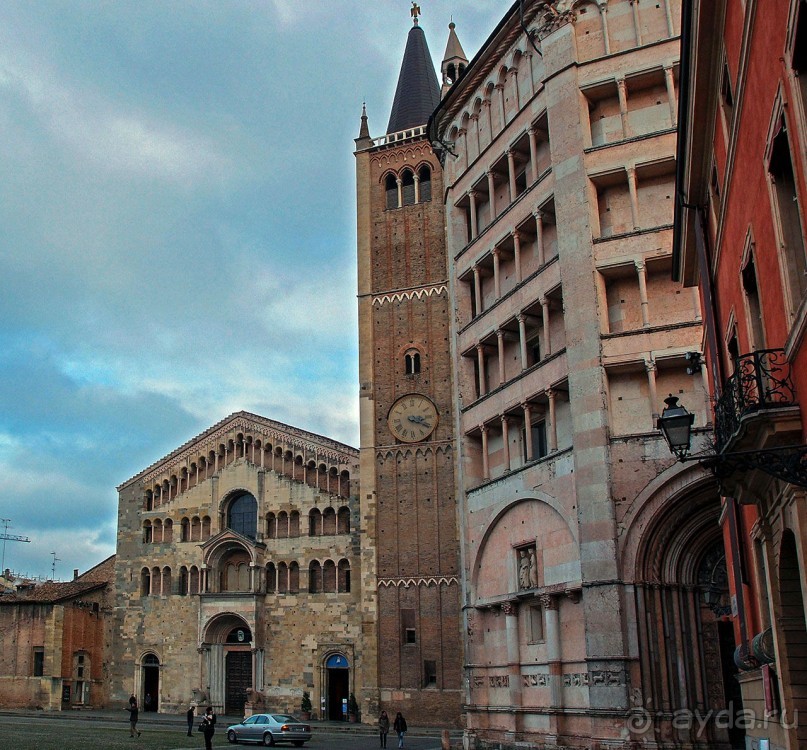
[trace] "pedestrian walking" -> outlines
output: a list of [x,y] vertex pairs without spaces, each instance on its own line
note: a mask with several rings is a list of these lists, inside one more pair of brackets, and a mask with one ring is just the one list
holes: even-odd
[[133,694],[130,698],[128,707],[124,710],[128,710],[130,714],[130,738],[136,738],[140,736],[140,731],[137,730],[137,725],[139,713],[139,710],[136,697]]
[[387,736],[390,725],[390,721],[386,711],[382,711],[378,721],[380,737],[380,748],[387,748]]
[[208,706],[199,729],[203,734],[205,742],[205,750],[212,750],[212,740],[215,730],[216,716],[213,710],[212,706]]
[[187,722],[187,736],[192,737],[192,733],[194,722],[196,703],[191,703],[188,710],[186,714]]
[[397,712],[393,727],[398,737],[398,748],[404,748],[404,737],[407,730],[407,723],[401,712]]

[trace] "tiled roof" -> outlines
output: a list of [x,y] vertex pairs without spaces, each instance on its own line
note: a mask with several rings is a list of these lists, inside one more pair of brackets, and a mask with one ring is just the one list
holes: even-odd
[[440,101],[440,90],[436,74],[423,30],[418,26],[413,26],[409,33],[388,126],[387,133],[393,133],[413,127],[425,125]]
[[108,558],[74,580],[67,582],[48,582],[36,585],[31,588],[17,590],[6,593],[0,593],[0,605],[5,604],[30,603],[37,604],[54,604],[77,598],[87,593],[101,588],[113,582],[115,555]]

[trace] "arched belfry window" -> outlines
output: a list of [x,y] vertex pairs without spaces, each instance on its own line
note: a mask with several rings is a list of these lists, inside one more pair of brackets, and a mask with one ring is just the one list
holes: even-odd
[[420,168],[418,173],[419,179],[419,196],[420,202],[424,202],[431,201],[432,196],[431,183],[431,169],[425,165]]
[[405,361],[405,375],[414,375],[420,373],[421,369],[421,361],[420,352],[416,349],[411,349],[406,352],[404,357]]
[[229,506],[227,514],[227,527],[242,535],[251,539],[256,539],[257,533],[257,502],[253,495],[247,493],[243,493],[235,498]]
[[415,201],[415,193],[414,174],[408,169],[402,173],[402,182],[403,204],[405,206],[410,205],[414,205]]
[[394,175],[388,174],[385,180],[386,204],[386,209],[393,209],[398,208],[398,192],[397,181]]

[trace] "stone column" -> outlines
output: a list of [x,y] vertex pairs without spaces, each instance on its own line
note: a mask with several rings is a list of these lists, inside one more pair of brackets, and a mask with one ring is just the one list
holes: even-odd
[[526,461],[531,461],[534,457],[532,437],[531,426],[531,408],[529,403],[526,402],[521,405],[524,413],[525,435],[525,443]]
[[483,474],[483,479],[490,479],[489,465],[488,442],[488,428],[484,425],[480,425],[480,429],[482,441],[482,452]]
[[623,138],[628,138],[633,134],[629,123],[628,114],[626,84],[624,78],[621,77],[617,79],[617,85],[619,104],[622,132]]
[[210,668],[208,674],[209,685],[208,686],[208,695],[211,703],[221,711],[225,703],[224,687],[225,679],[224,656],[224,648],[222,644],[212,644],[210,647]]
[[543,237],[543,214],[539,209],[533,212],[536,223],[536,255],[539,268],[546,264]]
[[481,282],[479,266],[475,265],[472,268],[474,280],[474,294],[476,314],[478,317],[483,311],[483,300],[481,290]]
[[498,364],[499,380],[499,385],[503,385],[506,380],[504,352],[504,331],[501,329],[497,329],[496,333],[497,339]]
[[556,417],[556,391],[550,388],[545,391],[548,401],[548,415],[550,424],[548,434],[548,446],[549,452],[555,452],[558,450]]
[[498,247],[494,247],[492,251],[493,258],[494,278],[494,297],[497,302],[501,297],[500,268],[500,256],[501,252]]
[[667,26],[668,36],[671,37],[675,36],[674,21],[672,11],[669,0],[662,0],[664,7],[667,22]]
[[511,471],[511,463],[509,439],[509,421],[507,415],[502,415],[501,418],[504,455],[504,461],[505,471]]
[[413,177],[414,187],[414,200],[415,204],[420,203],[419,180],[420,179],[418,175],[414,173]]
[[640,22],[638,0],[629,0],[632,7],[634,31],[635,32],[636,46],[642,46],[642,39]]
[[481,344],[477,344],[478,370],[478,389],[480,398],[486,394],[485,383],[485,358],[483,346]]
[[494,141],[493,140],[492,119],[491,107],[491,103],[490,99],[485,98],[482,103],[487,111],[487,116],[489,128],[489,132],[490,142]]
[[635,265],[638,278],[641,308],[642,324],[645,328],[650,325],[649,314],[649,306],[647,290],[646,269],[645,263],[641,260],[636,260]]
[[504,85],[500,83],[495,84],[495,88],[499,93],[499,97],[502,131],[506,126],[507,122],[506,121],[505,105],[504,96]]
[[598,5],[600,13],[605,52],[606,55],[610,54],[610,43],[608,30],[607,13],[607,7],[606,0],[600,0]]
[[651,404],[651,413],[653,426],[655,426],[655,421],[658,416],[658,398],[656,380],[656,365],[655,361],[651,359],[645,360],[645,364],[647,375],[649,392],[649,396]]
[[528,130],[530,153],[530,160],[532,172],[532,182],[537,181],[538,177],[537,150],[536,130],[532,126]]
[[635,167],[631,166],[628,166],[627,169],[628,184],[629,188],[632,218],[634,231],[640,228],[639,210],[637,181]]
[[516,191],[515,171],[514,154],[509,148],[505,153],[507,158],[508,170],[508,176],[510,199],[510,203],[514,202],[517,196]]
[[492,170],[488,170],[486,173],[487,177],[489,195],[490,211],[490,218],[492,223],[497,218],[496,207],[495,184],[495,176]]
[[253,660],[254,689],[257,691],[262,691],[264,687],[264,649],[260,648],[252,648]]
[[518,85],[517,68],[511,68],[508,72],[508,76],[511,81],[511,88],[514,94],[514,99],[516,103],[516,112],[519,112],[521,109],[520,94]]
[[672,127],[677,127],[677,104],[672,66],[665,66],[664,69],[665,81],[671,118]]
[[516,280],[518,284],[522,281],[521,262],[520,254],[521,250],[520,245],[520,233],[515,229],[511,234],[513,239],[514,247],[514,261]]
[[511,602],[505,602],[502,606],[502,611],[505,615],[505,624],[507,644],[507,651],[509,686],[509,699],[512,707],[518,707],[522,705],[521,665],[517,605]]
[[475,113],[471,115],[470,120],[473,124],[476,135],[476,144],[477,148],[476,153],[477,157],[481,152],[480,140],[479,133],[479,115]]
[[533,56],[532,52],[528,50],[525,54],[527,59],[527,63],[530,74],[530,97],[533,97],[535,93],[535,86],[533,64]]
[[562,692],[561,688],[562,670],[559,617],[558,604],[554,597],[544,594],[540,599],[544,614],[545,637],[547,658],[549,665],[551,693],[551,704],[553,708],[560,708],[562,704]]
[[469,194],[471,221],[471,240],[474,240],[478,234],[477,213],[476,196],[476,192],[472,190],[468,192]]
[[542,311],[542,360],[551,355],[551,343],[549,326],[550,324],[550,317],[549,302],[548,298],[544,297],[540,299]]
[[403,207],[402,183],[402,179],[397,177],[396,181],[397,187],[397,196],[398,208]]
[[526,337],[526,318],[524,314],[519,314],[517,317],[519,328],[519,338],[521,361],[522,370],[526,370],[529,366],[528,357]]

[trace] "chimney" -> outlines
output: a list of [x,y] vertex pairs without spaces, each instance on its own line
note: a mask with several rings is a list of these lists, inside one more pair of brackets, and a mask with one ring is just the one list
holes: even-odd
[[74,569],[73,574],[74,572],[73,580],[77,580],[79,576],[79,569]]

